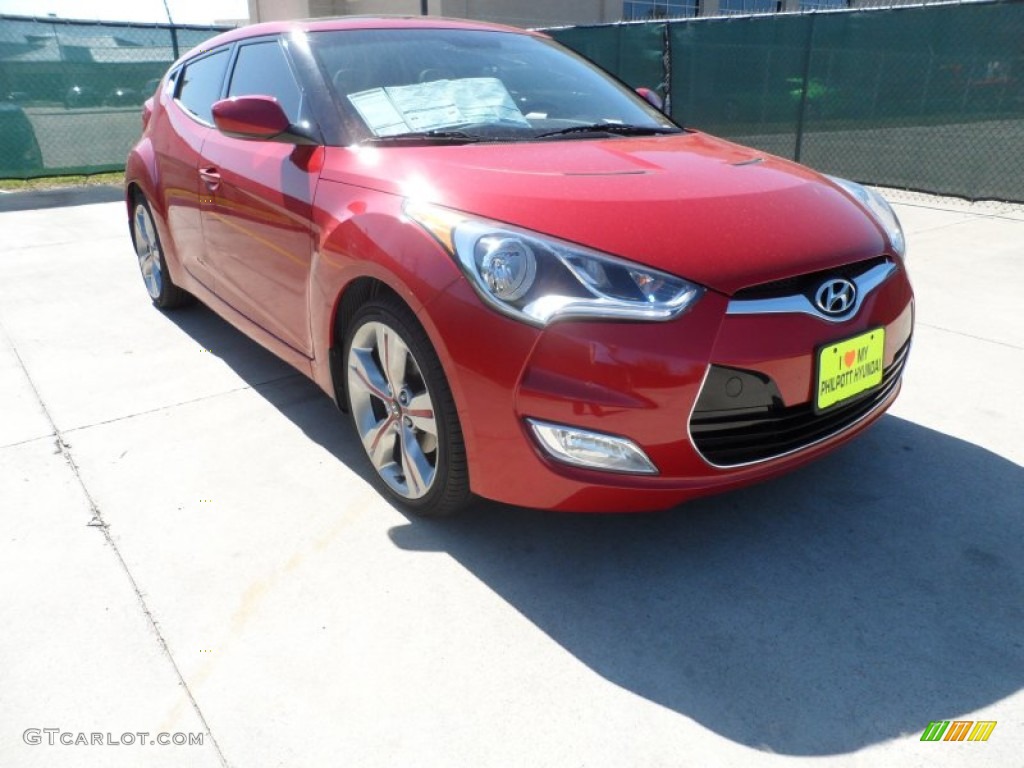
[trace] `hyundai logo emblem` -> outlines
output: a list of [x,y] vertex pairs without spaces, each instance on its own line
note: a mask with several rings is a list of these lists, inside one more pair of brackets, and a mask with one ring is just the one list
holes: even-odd
[[856,299],[856,286],[850,281],[844,278],[834,278],[826,281],[820,286],[815,295],[815,305],[823,312],[829,315],[842,315],[852,308]]

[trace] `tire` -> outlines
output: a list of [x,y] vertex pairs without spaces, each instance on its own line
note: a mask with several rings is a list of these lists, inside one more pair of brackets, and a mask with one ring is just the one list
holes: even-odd
[[185,305],[191,301],[191,295],[174,284],[169,273],[160,240],[148,203],[143,195],[139,194],[135,196],[131,225],[131,233],[144,283],[154,305],[162,309],[169,309]]
[[356,310],[346,329],[344,351],[347,399],[351,420],[372,467],[377,486],[386,497],[418,515],[434,517],[453,515],[466,506],[471,498],[464,441],[454,401],[438,357],[427,336],[411,311],[395,297],[371,298]]

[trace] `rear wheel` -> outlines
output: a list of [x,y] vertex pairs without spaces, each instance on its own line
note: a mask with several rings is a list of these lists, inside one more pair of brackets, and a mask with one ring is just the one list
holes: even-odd
[[447,516],[460,510],[470,499],[465,448],[453,398],[436,352],[413,314],[396,299],[373,299],[358,308],[348,325],[345,346],[347,397],[351,418],[384,494],[415,513],[426,516]]
[[136,198],[132,218],[132,233],[141,273],[147,290],[155,306],[164,309],[173,308],[187,303],[191,298],[189,294],[175,285],[168,272],[159,237],[147,201],[140,194]]

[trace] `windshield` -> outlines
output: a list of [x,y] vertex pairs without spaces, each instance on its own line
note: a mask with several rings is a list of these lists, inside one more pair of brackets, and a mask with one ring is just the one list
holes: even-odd
[[629,89],[589,63],[549,40],[528,35],[495,31],[418,28],[311,32],[309,44],[332,90],[350,131],[356,140],[382,142],[412,139],[462,141],[510,141],[557,137],[569,139],[592,134],[621,135],[677,132],[681,129]]

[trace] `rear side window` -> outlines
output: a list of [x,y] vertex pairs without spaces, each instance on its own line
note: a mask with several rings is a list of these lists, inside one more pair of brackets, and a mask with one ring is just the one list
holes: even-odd
[[213,103],[220,98],[222,83],[228,60],[228,49],[224,49],[186,65],[184,69],[178,95],[178,100],[182,107],[199,119],[209,124],[213,123],[211,108]]
[[238,51],[229,89],[228,96],[263,95],[275,97],[281,105],[292,124],[299,124],[302,105],[302,94],[281,46],[276,40],[242,46]]

